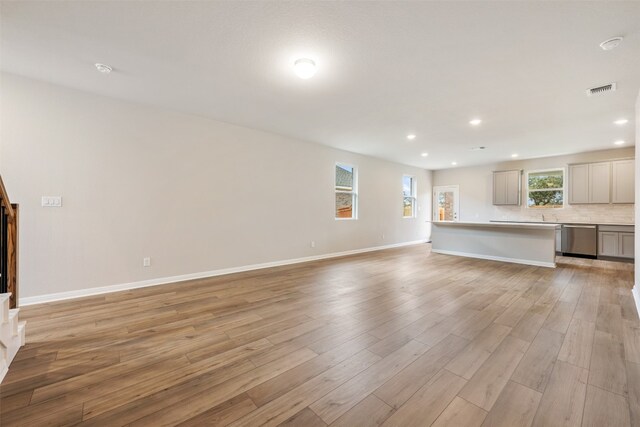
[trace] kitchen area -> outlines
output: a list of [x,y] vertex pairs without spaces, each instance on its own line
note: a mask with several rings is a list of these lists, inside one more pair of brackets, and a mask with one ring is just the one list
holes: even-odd
[[[560,255],[625,262],[634,262],[634,208],[635,198],[634,177],[635,163],[633,147],[625,148],[582,153],[572,155],[504,162],[497,164],[434,171],[434,211],[432,227],[433,252],[551,267],[555,266],[555,256]],[[454,221],[442,221],[441,218],[454,218]],[[455,212],[443,214],[444,208]],[[447,197],[442,196],[441,191],[448,191]],[[447,205],[440,203],[446,199]]]

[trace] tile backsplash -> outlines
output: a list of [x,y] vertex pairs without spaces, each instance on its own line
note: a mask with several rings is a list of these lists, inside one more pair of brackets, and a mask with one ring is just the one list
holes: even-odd
[[568,223],[572,222],[585,223],[583,222],[602,224],[612,223],[621,224],[633,224],[635,216],[634,209],[634,205],[601,204],[603,205],[592,204],[594,205],[569,205],[560,209],[547,209],[543,210],[526,208],[521,206],[494,206],[494,212],[493,219],[498,220],[527,221],[543,221],[542,216],[544,213],[544,220],[551,222],[561,222]]

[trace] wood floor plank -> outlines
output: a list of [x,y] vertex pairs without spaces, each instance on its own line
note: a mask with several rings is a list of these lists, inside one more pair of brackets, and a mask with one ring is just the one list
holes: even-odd
[[417,427],[428,426],[432,424],[455,397],[466,382],[464,379],[444,369],[437,374],[426,384],[417,391],[411,398],[383,423],[383,427]]
[[509,336],[505,338],[501,344],[473,376],[458,395],[488,412],[492,407],[525,353],[529,344],[525,341],[520,340]]
[[365,349],[371,345],[379,341],[377,338],[367,334],[363,334],[341,345],[286,372],[251,389],[247,393],[258,406],[262,406],[296,387],[308,381],[327,370],[339,364]]
[[582,368],[589,369],[591,357],[593,346],[593,341],[595,330],[595,323],[589,321],[578,319],[574,317],[570,324],[558,356],[558,360],[566,362]]
[[[345,361],[308,381],[266,404],[234,423],[233,427],[258,425],[267,426],[275,426],[284,421],[346,382],[352,378],[381,360],[380,357],[366,350],[364,350]],[[318,415],[318,411],[313,411]]]
[[445,366],[448,370],[466,379],[470,379],[491,354],[511,331],[511,328],[500,324],[494,324],[489,326],[479,335],[462,351],[452,360]]
[[326,427],[326,423],[325,423],[312,411],[307,407],[279,425],[279,427]]
[[345,413],[368,395],[427,351],[428,347],[418,341],[412,341],[381,360],[314,403],[309,407],[328,424],[330,424]]
[[417,359],[417,360],[395,375],[374,391],[375,395],[395,409],[399,408],[403,404],[419,389],[425,384],[445,366],[452,358],[461,353],[469,341],[454,335],[450,335]]
[[564,339],[563,334],[542,328],[527,350],[521,361],[511,377],[511,380],[543,393],[546,386]]
[[590,367],[589,378],[589,384],[602,388],[602,389],[626,396],[627,392],[627,385],[624,347],[617,337],[609,333],[596,330],[594,337],[594,343]]
[[531,307],[533,304],[533,300],[528,298],[519,297],[516,301],[507,308],[494,322],[509,327],[514,327],[518,323]]
[[163,408],[149,414],[130,423],[131,426],[165,425],[173,425],[190,419],[226,401],[231,398],[246,392],[254,386],[274,377],[316,356],[313,352],[307,349],[302,349],[291,354],[287,357],[276,361],[230,379],[214,387],[205,388],[199,393],[195,393],[183,400],[171,405],[164,402]]
[[553,371],[539,405],[534,420],[533,427],[557,426],[568,427],[581,425],[589,371],[585,369],[574,366],[564,362],[558,361],[555,365]]
[[395,411],[395,410],[372,394],[364,399],[331,424],[331,427],[350,427],[360,425],[366,420],[367,426],[381,426],[387,418]]
[[612,427],[631,427],[629,408],[627,401],[624,397],[601,389],[588,384],[582,426],[585,427],[599,427],[603,426]]
[[542,393],[536,391],[510,380],[505,387],[481,427],[530,427],[532,423],[542,396]]
[[198,415],[179,424],[180,427],[197,427],[206,425],[213,426],[213,425],[222,427],[228,425],[239,418],[251,412],[257,408],[253,401],[245,394],[241,394],[232,398],[225,402]]
[[470,427],[477,427],[481,426],[487,414],[486,411],[459,397],[455,397],[453,400],[436,420],[432,425],[432,427],[457,427],[461,426]]
[[640,363],[640,325],[637,325],[635,322],[623,320],[623,343],[625,351],[625,359],[632,362],[636,363]]
[[558,332],[562,334],[565,334],[572,319],[573,314],[577,301],[567,301],[559,300],[555,305],[543,325],[543,327],[549,330]]
[[630,411],[630,417],[632,425],[636,426],[640,425],[640,364],[627,361],[626,364],[626,369],[629,387],[628,400]]

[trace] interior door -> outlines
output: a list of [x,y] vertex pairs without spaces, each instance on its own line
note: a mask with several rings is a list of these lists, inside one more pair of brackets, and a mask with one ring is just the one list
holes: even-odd
[[440,222],[445,221],[454,222],[459,220],[459,186],[455,185],[450,186],[434,186],[433,203],[434,208],[433,217],[433,222]]

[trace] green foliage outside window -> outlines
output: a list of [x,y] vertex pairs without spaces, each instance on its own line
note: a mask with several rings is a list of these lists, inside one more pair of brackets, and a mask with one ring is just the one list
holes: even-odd
[[563,170],[554,170],[550,171],[531,173],[528,176],[528,207],[535,208],[560,208],[563,206],[564,188],[563,180],[564,176]]

